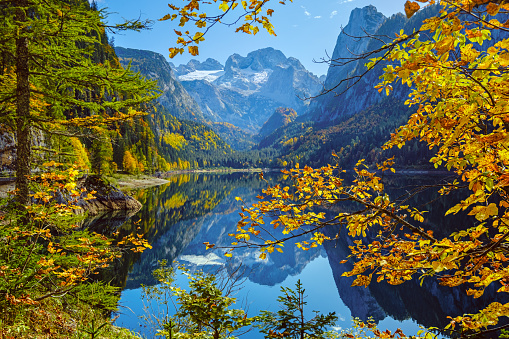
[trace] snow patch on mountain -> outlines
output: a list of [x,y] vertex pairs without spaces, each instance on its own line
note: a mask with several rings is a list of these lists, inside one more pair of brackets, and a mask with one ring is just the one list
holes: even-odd
[[317,93],[322,86],[318,78],[310,72],[296,59],[292,57],[288,58],[280,51],[270,47],[251,52],[245,57],[238,54],[231,55],[223,66],[217,61],[208,60],[207,65],[196,61],[177,67],[179,74],[179,79],[188,92],[200,106],[205,115],[217,122],[228,122],[252,133],[256,133],[278,107],[292,108],[301,115],[306,111],[308,103],[298,98],[309,97]]
[[256,71],[251,68],[247,69],[241,69],[240,72],[242,75],[252,82],[260,85],[266,82],[272,72],[272,70],[268,69],[266,69],[262,71]]
[[184,75],[179,76],[178,79],[180,81],[186,81],[205,80],[209,82],[213,82],[214,81],[221,76],[224,75],[225,72],[221,70],[203,70],[201,71],[194,71]]

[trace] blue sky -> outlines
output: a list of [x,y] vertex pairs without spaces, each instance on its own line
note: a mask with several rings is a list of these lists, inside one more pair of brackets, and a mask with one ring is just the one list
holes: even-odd
[[[356,7],[360,8],[372,4],[387,17],[398,12],[403,12],[404,0],[296,0],[283,6],[274,0],[274,5],[270,7],[275,10],[272,21],[274,25],[277,36],[271,36],[262,30],[255,36],[238,33],[234,33],[234,28],[216,26],[208,33],[204,42],[200,43],[200,54],[196,58],[189,55],[178,56],[171,60],[175,64],[187,63],[192,58],[202,61],[210,57],[224,64],[230,54],[237,53],[244,56],[251,51],[266,47],[271,47],[281,50],[287,57],[292,56],[300,60],[307,69],[318,75],[326,74],[328,67],[324,64],[314,63],[313,59],[317,61],[326,56],[326,52],[332,54],[336,40],[342,26],[347,26],[350,13]],[[175,36],[172,29],[177,28],[177,24],[169,21],[160,22],[156,20],[169,12],[167,4],[171,1],[178,6],[185,3],[181,0],[97,0],[98,6],[102,8],[106,7],[110,14],[107,20],[111,23],[117,22],[124,18],[130,19],[135,18],[150,19],[155,21],[152,29],[141,33],[131,32],[115,35],[115,45],[124,47],[149,50],[163,54],[168,59],[168,48],[174,46]]]

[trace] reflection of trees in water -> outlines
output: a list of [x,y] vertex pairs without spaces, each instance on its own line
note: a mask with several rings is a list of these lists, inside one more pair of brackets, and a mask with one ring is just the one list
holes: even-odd
[[[101,280],[110,281],[115,285],[127,288],[136,288],[142,284],[153,284],[152,271],[157,265],[158,260],[166,259],[170,262],[176,259],[189,243],[193,240],[210,217],[208,214],[227,198],[236,187],[250,187],[259,189],[264,186],[256,173],[234,173],[230,174],[192,174],[178,175],[168,178],[168,184],[138,191],[133,195],[144,205],[132,220],[125,223],[120,229],[120,237],[133,232],[144,233],[149,242],[153,246],[153,250],[147,250],[141,255],[128,253],[112,267],[102,273]],[[225,206],[213,213],[227,213],[229,207]]]
[[[143,209],[134,217],[134,221],[141,220],[136,225],[132,220],[121,227],[121,235],[131,232],[138,226],[146,234],[153,248],[140,255],[128,254],[108,271],[104,273],[103,279],[128,288],[137,288],[141,283],[149,285],[154,283],[151,273],[160,259],[174,260],[180,255],[202,259],[215,252],[214,261],[224,263],[221,251],[206,251],[203,242],[207,241],[222,246],[228,246],[232,240],[227,234],[234,230],[239,219],[238,213],[239,205],[234,196],[242,196],[247,205],[254,202],[256,196],[266,184],[260,181],[256,174],[236,173],[225,175],[195,175],[175,176],[168,185],[156,187],[138,192],[136,198],[143,203]],[[475,310],[493,300],[495,293],[494,289],[487,290],[484,296],[478,299],[465,296],[465,286],[454,288],[440,286],[434,278],[426,278],[421,288],[417,279],[398,286],[392,286],[385,283],[373,283],[367,288],[350,286],[353,278],[340,277],[342,273],[352,268],[348,264],[339,264],[348,254],[348,247],[353,241],[343,230],[337,240],[326,242],[324,247],[330,262],[340,297],[356,317],[364,319],[372,315],[377,321],[389,316],[399,320],[412,318],[424,326],[444,326],[447,322],[447,314],[452,316]],[[323,253],[324,249],[316,248],[305,252],[290,243],[286,243],[283,254],[275,253],[265,261],[259,261],[256,249],[237,249],[230,263],[234,267],[241,263],[245,266],[244,272],[255,284],[274,285],[283,281],[289,275],[299,274],[308,263]],[[449,206],[448,202],[461,200],[461,192],[455,192],[453,197],[442,197],[422,209],[430,211],[425,216],[424,224],[440,236],[471,225],[471,219],[462,214],[443,217]],[[440,178],[430,178],[391,176],[384,179],[390,196],[399,196],[419,185],[432,183]],[[435,199],[435,189],[430,189],[413,197],[408,203],[412,206],[424,204]],[[205,265],[194,263],[195,267],[215,269],[214,265]],[[330,237],[338,232],[331,228],[325,231]],[[345,210],[356,207],[347,205],[340,206]]]
[[[427,327],[434,326],[443,328],[449,321],[448,316],[455,316],[467,313],[472,313],[501,297],[500,293],[496,293],[497,286],[490,285],[482,297],[476,299],[466,295],[467,284],[453,288],[439,285],[435,277],[426,277],[421,287],[417,276],[401,285],[394,286],[384,282],[376,283],[376,274],[373,278],[373,282],[366,288],[350,286],[355,277],[344,277],[340,275],[354,267],[351,263],[339,264],[341,260],[347,259],[349,253],[348,246],[353,244],[353,239],[347,236],[347,232],[342,229],[337,240],[329,241],[324,244],[340,297],[352,312],[352,316],[366,320],[370,315],[377,321],[389,316],[397,320],[414,319],[418,323]],[[468,217],[466,213],[444,216],[446,211],[452,206],[450,202],[461,201],[463,192],[452,192],[452,196],[437,197],[436,189],[428,189],[413,197],[405,204],[416,206],[423,205],[422,210],[427,210],[423,224],[426,229],[432,229],[437,237],[441,237],[452,232],[472,226],[472,218]],[[434,178],[400,177],[393,176],[386,178],[386,188],[391,197],[399,196],[420,185],[430,185],[443,178],[438,177]],[[330,228],[325,231],[326,235],[333,237],[338,233],[338,228]],[[374,240],[367,238],[367,242]]]
[[440,286],[437,280],[432,277],[425,278],[421,287],[417,276],[412,280],[396,286],[390,285],[385,282],[376,283],[375,278],[371,284],[366,288],[358,286],[352,287],[353,277],[344,277],[340,275],[354,267],[350,263],[339,264],[348,254],[345,247],[349,242],[341,235],[339,239],[325,243],[325,247],[339,294],[342,300],[351,311],[353,317],[358,317],[364,320],[371,316],[377,322],[389,316],[397,320],[413,319],[418,323],[427,327],[435,326],[443,328],[450,320],[446,316],[455,316],[467,313],[472,313],[498,299],[502,302],[508,302],[509,298],[496,292],[496,286],[488,287],[483,296],[476,299],[465,294],[466,285],[455,287]]

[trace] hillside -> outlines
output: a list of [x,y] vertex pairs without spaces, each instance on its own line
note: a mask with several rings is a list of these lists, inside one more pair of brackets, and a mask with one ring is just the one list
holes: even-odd
[[152,80],[156,80],[161,92],[161,96],[157,99],[158,103],[167,110],[167,112],[177,118],[182,119],[203,122],[207,121],[197,103],[191,98],[187,92],[176,78],[173,71],[168,63],[161,54],[143,50],[130,49],[119,47],[115,47],[115,52],[121,64],[125,67],[130,66],[132,70]]

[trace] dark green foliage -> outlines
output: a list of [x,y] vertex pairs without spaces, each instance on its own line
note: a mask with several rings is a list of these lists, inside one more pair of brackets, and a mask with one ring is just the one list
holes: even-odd
[[[397,127],[406,122],[408,117],[413,111],[397,100],[389,98],[381,103],[350,117],[330,123],[321,125],[317,123],[298,121],[276,131],[261,141],[258,148],[262,152],[271,149],[279,160],[273,161],[271,165],[264,161],[264,165],[272,167],[288,167],[300,163],[315,167],[337,162],[346,169],[351,168],[360,159],[366,159],[366,163],[372,165],[394,155],[397,163],[407,168],[428,169],[434,168],[427,161],[432,153],[426,145],[416,142],[410,143],[402,149],[392,149],[383,153],[381,147],[388,139]],[[332,156],[333,151],[337,154],[338,158]]]
[[[194,121],[180,120],[171,115],[163,108],[159,106],[157,112],[153,112],[147,119],[154,134],[154,141],[159,152],[168,162],[172,169],[177,169],[215,167],[221,166],[218,160],[232,153],[232,149],[209,127],[203,124]],[[180,137],[184,141],[179,145],[172,143],[170,135]],[[178,163],[187,162],[189,166],[182,166]]]
[[[149,287],[143,287],[143,297],[146,303],[148,314],[144,319],[159,326],[158,334],[167,338],[173,338],[178,334],[178,338],[235,338],[233,332],[250,325],[252,321],[242,309],[231,309],[237,300],[231,296],[233,290],[231,281],[224,286],[216,279],[216,275],[205,273],[201,271],[192,274],[182,266],[178,268],[189,277],[189,291],[174,285],[175,271],[167,265],[167,261],[162,261],[153,273],[154,277],[159,281],[160,285]],[[162,313],[156,314],[151,313],[152,300],[160,303],[164,308]],[[170,310],[176,306],[174,315],[170,315]]]
[[253,140],[254,136],[247,132],[229,123],[223,122],[213,122],[211,127],[220,137],[236,151],[245,151],[251,148],[256,145]]
[[96,139],[92,143],[90,148],[90,152],[91,156],[90,158],[92,171],[100,175],[110,175],[116,171],[116,164],[112,162],[113,158],[113,149],[108,135],[105,130],[102,135],[98,135]]
[[260,316],[256,317],[256,321],[260,323],[256,325],[267,339],[274,338],[290,338],[294,339],[315,338],[333,338],[337,336],[337,333],[329,331],[328,328],[334,325],[337,320],[335,313],[330,313],[326,315],[321,314],[317,311],[314,311],[315,315],[312,319],[307,320],[304,313],[304,308],[307,303],[304,295],[305,291],[299,279],[296,284],[296,289],[293,290],[287,287],[281,287],[282,296],[277,297],[282,309],[277,312],[262,311]]

